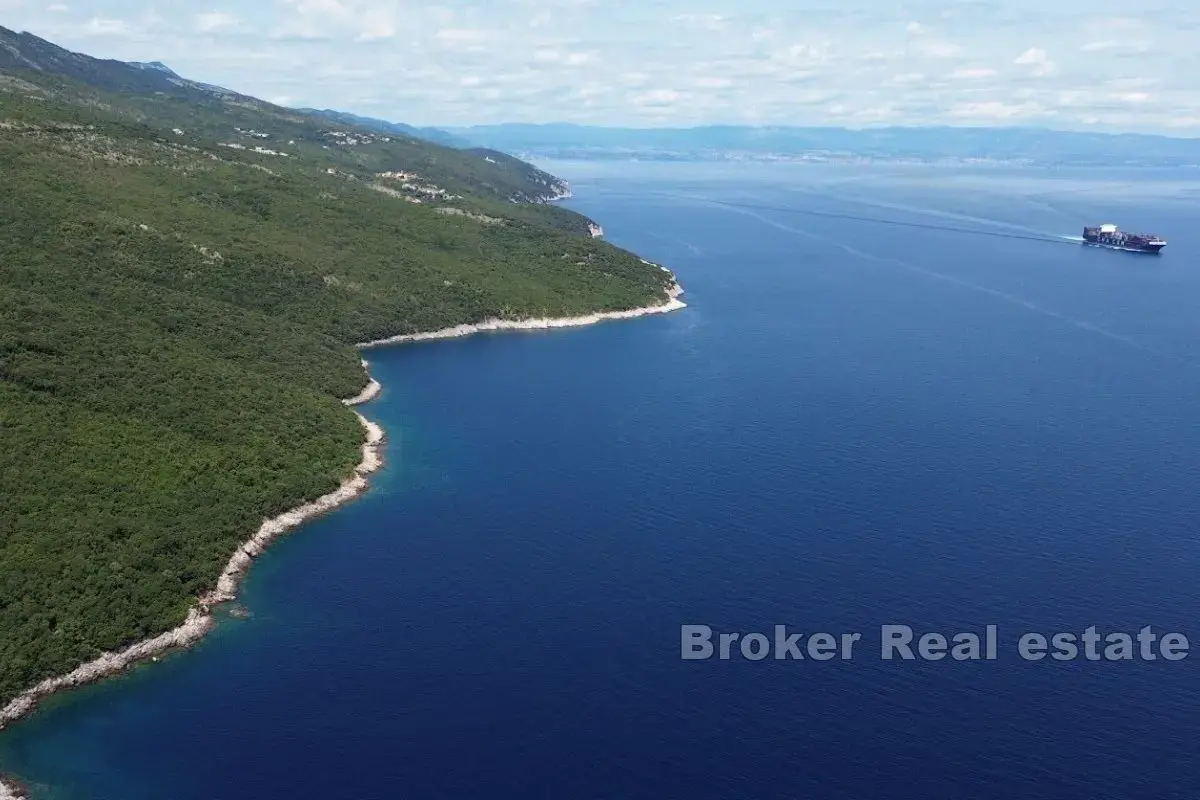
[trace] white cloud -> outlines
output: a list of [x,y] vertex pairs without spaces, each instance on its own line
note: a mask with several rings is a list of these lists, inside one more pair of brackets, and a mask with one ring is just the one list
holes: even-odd
[[681,92],[671,89],[664,88],[649,91],[637,94],[632,97],[632,101],[635,105],[644,106],[667,106],[672,105],[682,99],[684,96]]
[[94,16],[86,23],[84,30],[88,36],[128,36],[133,30],[133,26],[124,20]]
[[875,123],[891,120],[897,116],[897,112],[895,108],[890,106],[881,106],[877,107],[870,107],[857,110],[851,114],[855,119],[864,124]]
[[1106,85],[1111,88],[1119,90],[1132,90],[1150,88],[1159,85],[1159,80],[1152,78],[1133,77],[1135,78],[1119,78],[1107,81]]
[[373,7],[366,10],[361,17],[358,39],[362,41],[393,38],[397,32],[393,11],[387,7]]
[[449,27],[438,29],[434,35],[434,40],[446,50],[468,53],[472,52],[487,54],[490,48],[496,47],[500,37],[495,30],[471,27]]
[[990,68],[978,67],[963,67],[955,70],[949,73],[947,77],[953,80],[973,80],[996,76],[996,70]]
[[1013,64],[1028,66],[1032,75],[1042,77],[1052,75],[1057,69],[1056,64],[1048,58],[1048,54],[1044,49],[1037,47],[1030,47],[1014,59]]
[[480,43],[490,40],[493,35],[492,31],[474,28],[445,28],[436,31],[435,38],[441,41],[456,43]]
[[[102,0],[45,2],[0,0],[5,23],[100,57],[163,61],[182,74],[268,98],[289,97],[299,104],[342,109],[419,124],[454,124],[508,120],[601,122],[607,124],[738,122],[801,124],[1058,123],[1200,133],[1185,121],[1200,117],[1199,5],[1192,0],[1155,0],[1154,13],[1135,13],[1125,0],[916,0],[902,7],[861,0],[822,3],[822,7],[755,0],[716,3],[664,0],[621,6],[590,0],[336,0],[209,0],[173,4],[158,0]],[[1030,31],[1048,32],[1042,41],[1029,41]],[[152,3],[159,15],[138,12]]]
[[677,15],[672,18],[672,22],[712,31],[720,30],[724,27],[727,19],[725,16],[718,14],[704,14],[689,13]]
[[273,38],[284,39],[335,40],[342,39],[364,42],[393,38],[397,32],[395,18],[396,8],[394,2],[379,0],[275,0],[289,10],[282,20],[273,19]]
[[550,48],[541,48],[534,51],[533,58],[535,62],[565,66],[581,66],[594,61],[594,54],[587,52],[571,52]]
[[1112,52],[1137,53],[1144,53],[1150,49],[1150,42],[1143,40],[1098,40],[1085,43],[1080,48],[1081,52],[1089,53]]
[[1142,30],[1145,24],[1141,19],[1133,17],[1127,17],[1107,15],[1097,15],[1097,25],[1105,29],[1121,31],[1135,31]]
[[960,103],[953,106],[949,112],[951,116],[962,119],[996,121],[1010,121],[1024,117],[1032,116],[1041,110],[1036,104],[1028,103],[1008,103],[1000,101],[983,101],[985,102]]
[[347,66],[335,63],[319,66],[311,72],[313,78],[321,80],[339,80],[343,79],[362,80],[373,78],[375,74],[374,70],[361,66]]
[[337,0],[280,0],[284,4],[294,7],[297,12],[303,15],[329,17],[339,17],[344,18],[350,15],[349,8]]
[[776,53],[774,57],[777,61],[790,65],[810,65],[824,63],[830,60],[830,43],[824,41],[811,43],[798,43]]
[[962,46],[952,42],[923,39],[913,44],[913,53],[927,58],[940,59],[950,59],[960,56],[964,51]]
[[1091,107],[1095,102],[1094,92],[1090,91],[1076,90],[1064,90],[1058,92],[1055,97],[1056,104],[1063,107],[1072,108],[1084,108]]
[[199,13],[195,18],[195,24],[196,30],[202,33],[209,33],[237,27],[239,22],[238,18],[229,13],[218,11]]

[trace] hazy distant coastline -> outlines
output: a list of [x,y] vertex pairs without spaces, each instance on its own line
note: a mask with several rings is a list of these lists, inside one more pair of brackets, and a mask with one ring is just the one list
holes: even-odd
[[470,143],[532,158],[570,160],[722,161],[942,164],[952,166],[1050,166],[1110,168],[1115,167],[1200,167],[1200,139],[1141,134],[1117,134],[1064,131],[1036,128],[915,127],[870,128],[715,126],[684,128],[616,128],[562,124],[539,125],[515,123],[447,129],[455,136]]

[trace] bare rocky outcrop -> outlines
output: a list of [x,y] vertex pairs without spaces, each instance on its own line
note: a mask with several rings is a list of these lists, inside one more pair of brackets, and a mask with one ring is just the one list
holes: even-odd
[[421,199],[407,195],[400,191],[380,184],[368,184],[368,188],[376,191],[385,194],[414,203],[421,203]]
[[487,224],[494,224],[498,225],[505,224],[506,221],[503,219],[467,211],[459,208],[451,207],[440,207],[433,209],[436,214],[462,216]]
[[22,786],[18,783],[10,779],[0,776],[0,800],[26,800],[26,795]]

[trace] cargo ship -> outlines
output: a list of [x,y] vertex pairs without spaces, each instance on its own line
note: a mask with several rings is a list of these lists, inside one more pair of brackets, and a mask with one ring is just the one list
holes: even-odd
[[1102,224],[1097,226],[1084,228],[1083,237],[1085,245],[1098,246],[1135,252],[1157,254],[1167,243],[1160,237],[1150,234],[1121,232],[1115,224]]

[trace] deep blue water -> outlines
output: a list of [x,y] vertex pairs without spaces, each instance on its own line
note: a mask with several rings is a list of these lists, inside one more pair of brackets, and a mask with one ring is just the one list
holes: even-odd
[[[1194,798],[1200,790],[1200,651],[1181,662],[1023,662],[1015,638],[1023,631],[1183,631],[1200,647],[1200,404],[1200,232],[1195,225],[1199,183],[1177,176],[923,169],[553,164],[577,187],[572,206],[598,219],[610,240],[674,268],[687,288],[688,309],[677,314],[547,333],[498,335],[375,351],[368,356],[387,392],[365,411],[389,431],[388,464],[364,498],[279,543],[254,570],[242,598],[253,616],[228,622],[196,650],[60,700],[0,738],[0,769],[23,775],[44,797],[119,800],[277,800],[296,798],[1100,798]],[[721,631],[864,632],[852,661],[681,661],[680,624],[706,623]],[[1159,259],[1058,244],[818,217],[781,208],[1030,234],[1075,235],[1083,224],[1110,221],[1163,234],[1171,243]],[[999,625],[999,659],[975,662],[892,662],[879,660],[878,627],[889,622],[949,633]],[[705,198],[774,208],[717,207]]]

